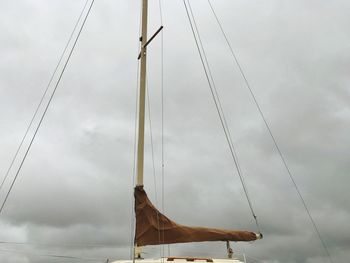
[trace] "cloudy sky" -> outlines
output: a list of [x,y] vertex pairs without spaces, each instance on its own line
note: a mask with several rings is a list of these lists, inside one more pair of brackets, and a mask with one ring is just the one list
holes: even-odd
[[[0,261],[22,263],[63,262],[103,262],[107,259],[127,259],[130,255],[134,137],[138,40],[140,5],[139,1],[116,0],[96,0],[68,67],[4,209],[0,216]],[[349,202],[350,140],[350,2],[343,0],[328,1],[276,0],[257,1],[229,0],[215,0],[213,4],[275,136],[335,262],[347,262],[350,255],[350,206]],[[164,31],[164,150],[165,162],[164,205],[167,215],[182,224],[252,230],[256,230],[214,106],[181,0],[163,1]],[[193,8],[245,178],[265,239],[254,243],[232,245],[237,254],[246,253],[250,262],[299,263],[329,262],[237,68],[206,1],[191,0]],[[0,16],[0,178],[3,178],[86,0],[1,0]],[[154,203],[161,207],[161,44],[159,36],[149,47],[148,80],[154,151],[155,175],[153,170],[148,115],[146,131],[145,187]],[[225,257],[225,243],[175,245],[170,247],[171,254]],[[150,0],[150,34],[160,26],[160,18],[158,0]],[[0,193],[2,201],[19,164],[18,160]],[[145,248],[145,257],[160,256],[159,247]],[[81,259],[54,258],[54,255],[73,256]],[[1,242],[17,242],[25,244],[5,244]]]

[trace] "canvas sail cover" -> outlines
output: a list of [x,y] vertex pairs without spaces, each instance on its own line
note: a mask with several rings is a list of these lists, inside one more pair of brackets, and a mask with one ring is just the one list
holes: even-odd
[[178,224],[174,222],[158,211],[147,197],[147,195],[142,186],[136,186],[134,194],[135,198],[136,227],[135,238],[135,245],[140,246],[164,244],[196,242],[211,241],[253,241],[258,238],[255,233],[246,231],[238,231],[199,227],[191,227]]

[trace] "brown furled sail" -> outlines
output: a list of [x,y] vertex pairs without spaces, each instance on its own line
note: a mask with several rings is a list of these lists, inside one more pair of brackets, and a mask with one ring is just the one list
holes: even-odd
[[136,227],[134,245],[140,246],[179,243],[214,241],[245,241],[247,242],[256,240],[262,238],[261,234],[257,234],[253,232],[243,231],[237,231],[199,227],[191,227],[178,224],[174,222],[158,211],[148,198],[147,195],[142,186],[136,186],[134,194],[135,198]]

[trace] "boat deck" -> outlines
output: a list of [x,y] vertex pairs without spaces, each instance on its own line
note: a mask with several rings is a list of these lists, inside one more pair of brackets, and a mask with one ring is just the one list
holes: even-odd
[[[193,258],[173,257],[167,257],[163,258],[157,258],[153,259],[147,258],[149,259],[135,259],[135,263],[189,263],[193,262],[198,263],[204,263],[208,262],[217,263],[243,263],[243,262],[239,260],[234,258],[230,259],[225,259],[205,258]],[[131,260],[119,260],[115,261],[110,263],[133,263],[133,261]]]

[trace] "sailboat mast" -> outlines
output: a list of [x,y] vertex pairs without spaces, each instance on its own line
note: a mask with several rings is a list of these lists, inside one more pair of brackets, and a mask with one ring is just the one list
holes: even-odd
[[145,106],[146,84],[146,73],[147,61],[146,52],[147,34],[148,12],[148,0],[142,0],[142,31],[140,39],[141,43],[141,51],[140,56],[141,63],[140,74],[139,109],[138,132],[138,136],[137,159],[137,180],[136,185],[139,186],[143,185],[144,160],[144,139],[145,117]]

